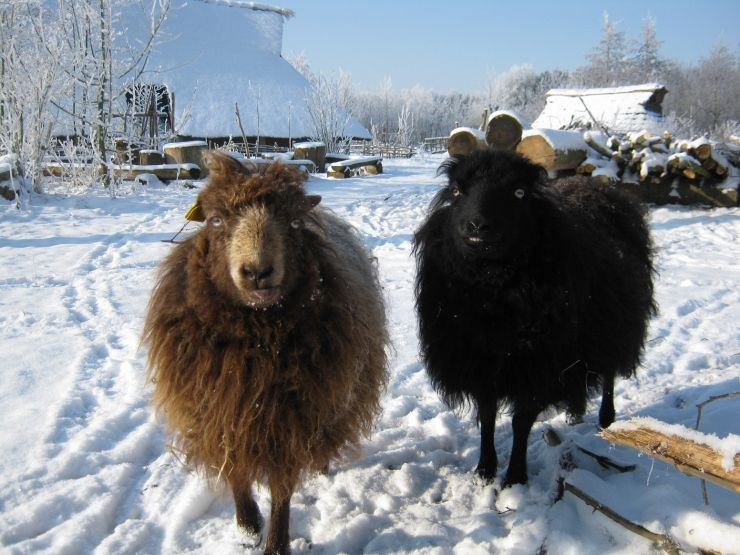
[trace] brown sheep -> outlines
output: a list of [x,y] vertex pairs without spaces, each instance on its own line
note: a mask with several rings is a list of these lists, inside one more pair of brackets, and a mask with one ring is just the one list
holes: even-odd
[[271,520],[264,553],[289,553],[289,506],[292,493],[305,475],[324,470],[345,451],[356,449],[362,436],[370,432],[387,379],[386,358],[387,333],[383,302],[375,268],[351,227],[318,205],[321,197],[304,193],[305,176],[300,170],[276,163],[258,173],[223,153],[209,155],[210,180],[196,200],[207,224],[173,250],[162,264],[149,304],[142,340],[148,347],[149,378],[154,385],[153,401],[175,437],[174,448],[185,455],[187,464],[214,480],[226,479],[234,495],[237,525],[249,534],[260,535],[262,520],[252,494],[252,483],[266,481],[271,495]]

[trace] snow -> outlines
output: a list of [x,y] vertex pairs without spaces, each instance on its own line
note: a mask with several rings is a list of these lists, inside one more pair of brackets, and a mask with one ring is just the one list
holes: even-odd
[[202,2],[239,8],[246,8],[254,10],[273,12],[277,13],[287,18],[295,15],[293,11],[285,8],[276,7],[264,4],[254,2],[250,2],[242,0],[201,0]]
[[494,111],[488,116],[487,121],[487,125],[494,119],[500,116],[506,116],[510,117],[514,119],[520,123],[523,129],[527,129],[531,127],[531,125],[527,119],[520,115],[515,112],[508,110],[503,109]]
[[563,151],[576,150],[585,150],[587,145],[584,140],[581,132],[563,130],[547,129],[529,129],[523,131],[522,140],[531,136],[540,136],[555,150]]
[[188,141],[168,143],[163,145],[162,149],[165,150],[172,148],[185,148],[201,146],[206,147],[208,143],[206,141],[198,140],[191,140],[193,141]]
[[323,147],[326,145],[320,141],[306,141],[304,142],[297,142],[293,144],[293,148],[316,148]]
[[657,90],[665,87],[661,84],[657,83],[646,83],[642,84],[613,87],[582,89],[550,89],[547,94],[562,96],[572,96],[576,97],[585,96],[595,96],[634,93],[642,92],[651,94]]
[[462,133],[470,134],[484,142],[485,140],[485,132],[476,128],[468,127],[462,126],[464,127],[458,127],[452,130],[449,135],[451,137],[457,134]]
[[[244,548],[234,525],[234,505],[228,495],[182,469],[151,409],[139,334],[155,270],[172,245],[164,242],[176,233],[200,189],[154,183],[145,187],[132,182],[113,199],[104,190],[77,197],[56,193],[33,197],[27,210],[17,211],[12,202],[0,204],[4,224],[0,230],[0,348],[4,354],[0,387],[0,551],[11,553],[198,553],[261,553],[260,548]],[[543,544],[549,553],[653,553],[651,544],[598,514],[568,493],[555,504],[556,480],[561,476],[629,519],[653,531],[670,534],[690,553],[701,547],[732,554],[740,543],[740,512],[736,495],[709,483],[710,506],[704,506],[698,481],[629,448],[612,446],[597,436],[597,404],[592,404],[583,423],[569,428],[560,412],[543,413],[528,442],[530,484],[500,491],[500,478],[486,486],[474,477],[479,437],[471,414],[448,411],[432,390],[419,356],[413,296],[414,262],[411,253],[411,237],[443,180],[434,173],[443,156],[384,161],[384,173],[369,179],[331,180],[320,174],[310,176],[309,191],[321,195],[323,203],[354,224],[378,261],[393,345],[390,355],[390,380],[377,426],[357,459],[332,466],[328,475],[310,478],[294,495],[291,512],[291,546],[295,554],[378,553],[537,553]],[[692,428],[698,403],[714,395],[740,390],[740,209],[705,210],[663,206],[649,210],[657,250],[659,316],[651,324],[647,354],[636,379],[617,383],[615,401],[619,418],[648,417]],[[738,433],[737,399],[724,399],[704,407],[701,431],[723,437]],[[561,456],[575,444],[638,468],[623,475],[602,469],[596,462],[573,449],[574,470],[560,469]],[[509,415],[500,415],[495,439],[502,475],[508,460],[512,432]],[[554,427],[564,443],[550,448],[541,438],[545,426]],[[264,516],[269,514],[269,492],[260,486],[255,495]]]
[[5,174],[10,177],[17,162],[17,158],[15,154],[8,154],[0,156],[0,174]]
[[[121,170],[134,169],[138,171],[148,172],[152,173],[158,170],[184,170],[188,171],[201,169],[198,164],[190,163],[177,163],[173,164],[162,164],[146,165],[130,164],[112,165],[112,168],[116,170]],[[61,168],[70,166],[66,163],[64,164],[49,164],[50,167],[57,167]],[[80,164],[80,167],[85,167],[85,164]]]

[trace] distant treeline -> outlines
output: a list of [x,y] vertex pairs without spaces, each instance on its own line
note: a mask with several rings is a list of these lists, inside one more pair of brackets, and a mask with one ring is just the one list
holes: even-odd
[[[740,104],[736,101],[740,86],[740,67],[738,53],[725,43],[719,42],[694,64],[679,63],[662,56],[654,18],[647,18],[637,39],[628,42],[624,33],[605,14],[601,39],[585,56],[586,64],[571,72],[557,69],[537,72],[529,65],[514,66],[504,73],[488,76],[486,90],[478,93],[440,93],[419,86],[398,91],[394,90],[390,78],[384,79],[377,91],[355,91],[350,108],[353,114],[381,140],[386,139],[417,144],[425,137],[444,136],[457,125],[479,126],[483,110],[507,109],[515,111],[531,121],[541,112],[545,103],[545,93],[551,88],[578,88],[605,87],[654,82],[664,84],[668,91],[663,106],[667,130],[679,136],[697,136],[705,134],[716,140],[737,133],[740,128]],[[459,83],[461,90],[469,89],[469,83]]]

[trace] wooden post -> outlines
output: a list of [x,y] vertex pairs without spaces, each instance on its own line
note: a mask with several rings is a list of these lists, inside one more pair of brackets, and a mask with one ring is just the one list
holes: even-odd
[[204,141],[187,141],[189,142],[169,143],[164,145],[163,149],[165,157],[165,161],[169,164],[183,164],[187,163],[196,164],[201,170],[201,177],[205,177],[208,173],[206,165],[203,161],[202,156],[208,149],[208,144]]
[[325,167],[326,159],[326,145],[322,142],[315,141],[317,142],[308,142],[294,143],[293,147],[294,157],[296,159],[302,159],[311,160],[314,164],[317,172],[323,172]]

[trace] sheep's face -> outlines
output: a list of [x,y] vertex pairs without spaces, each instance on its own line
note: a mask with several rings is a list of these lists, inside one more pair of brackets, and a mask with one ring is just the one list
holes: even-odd
[[278,303],[289,294],[296,284],[295,272],[292,268],[301,245],[305,222],[309,217],[309,212],[319,201],[321,197],[304,194],[301,185],[304,178],[292,169],[281,167],[267,170],[264,175],[253,175],[249,170],[226,161],[229,172],[225,172],[211,159],[209,167],[217,169],[208,186],[198,198],[206,218],[206,233],[208,233],[211,278],[218,287],[246,305],[255,308],[267,308]]
[[536,219],[533,213],[532,200],[533,192],[543,179],[544,171],[539,167],[512,153],[500,151],[480,151],[461,159],[453,159],[442,166],[449,179],[448,187],[442,192],[443,199],[449,203],[451,230],[455,248],[466,258],[482,258],[492,260],[504,259],[516,256],[531,245],[535,233]]

